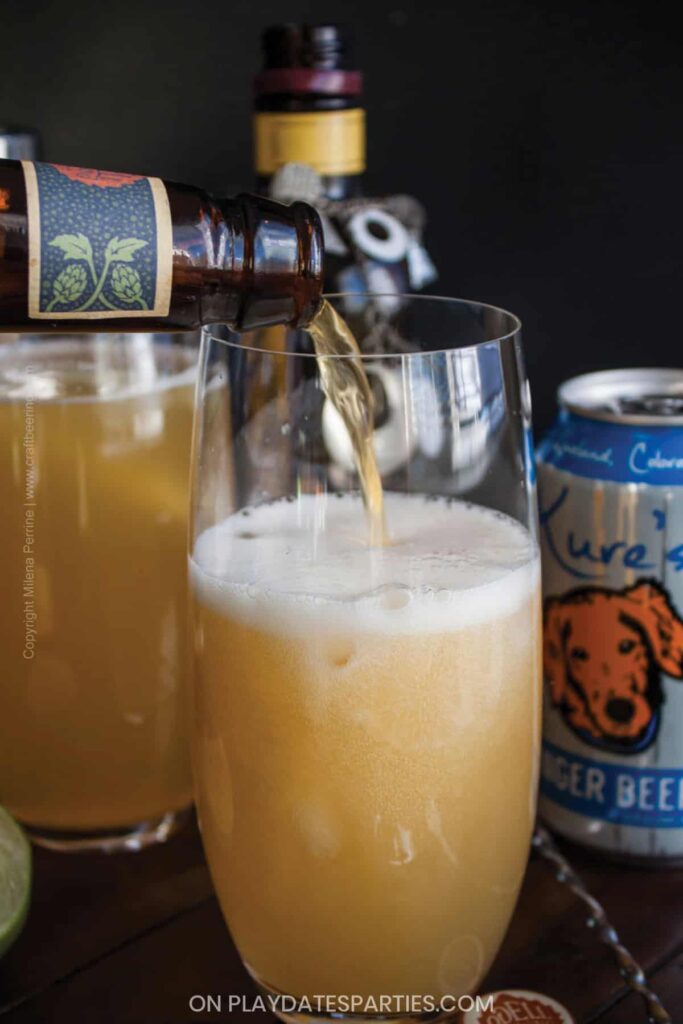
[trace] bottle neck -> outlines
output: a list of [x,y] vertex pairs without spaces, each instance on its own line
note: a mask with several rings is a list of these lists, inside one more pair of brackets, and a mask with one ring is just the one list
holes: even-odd
[[[287,206],[257,195],[217,200],[198,188],[159,179],[51,164],[0,159],[0,324],[5,328],[29,326],[39,330],[78,329],[102,320],[101,329],[117,330],[193,329],[202,324],[223,322],[240,329],[280,323],[304,326],[312,319],[321,302],[323,263],[323,229],[317,212],[301,201]],[[144,262],[140,257],[149,247],[157,253]],[[41,224],[51,226],[44,246]]]
[[316,95],[267,95],[257,98],[254,116],[254,160],[259,192],[268,192],[274,174],[287,164],[304,164],[312,167],[320,177],[324,196],[331,199],[340,199],[362,195],[365,164],[365,113],[355,98],[335,97]]
[[242,195],[235,198],[212,200],[211,213],[215,273],[203,275],[201,294],[201,318],[203,323],[227,322],[237,329],[244,330],[276,323],[286,323],[296,326],[305,325],[312,319],[321,302],[323,266],[323,233],[319,217],[309,205],[299,202],[285,206],[261,196]]

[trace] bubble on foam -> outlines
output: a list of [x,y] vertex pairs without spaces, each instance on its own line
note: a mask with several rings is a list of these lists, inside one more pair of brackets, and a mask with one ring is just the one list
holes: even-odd
[[245,509],[202,533],[197,540],[191,566],[194,587],[200,601],[225,614],[239,617],[272,631],[305,632],[310,629],[404,632],[410,631],[451,632],[512,612],[529,597],[539,578],[537,549],[526,528],[507,516],[466,502],[387,491],[385,501],[391,544],[383,548],[368,547],[365,514],[360,496],[348,493],[332,501],[318,495],[305,495]]

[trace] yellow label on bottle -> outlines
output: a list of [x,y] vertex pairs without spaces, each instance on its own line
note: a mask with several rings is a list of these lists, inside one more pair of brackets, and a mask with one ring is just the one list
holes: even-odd
[[270,175],[287,163],[306,163],[322,175],[344,175],[361,173],[365,168],[365,112],[361,108],[335,111],[295,113],[285,112],[258,112],[254,118],[254,156],[256,171],[259,175]]

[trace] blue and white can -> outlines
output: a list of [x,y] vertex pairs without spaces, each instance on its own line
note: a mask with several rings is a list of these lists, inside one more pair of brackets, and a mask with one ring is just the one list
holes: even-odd
[[622,859],[666,865],[683,861],[683,370],[637,369],[592,373],[569,380],[559,390],[560,415],[537,451],[544,594],[544,730],[540,793],[540,815],[558,834]]

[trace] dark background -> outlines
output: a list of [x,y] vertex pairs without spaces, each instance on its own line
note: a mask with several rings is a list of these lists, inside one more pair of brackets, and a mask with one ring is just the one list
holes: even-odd
[[282,20],[343,21],[355,30],[358,64],[365,70],[369,133],[368,189],[373,192],[410,191],[426,203],[430,217],[428,247],[441,271],[437,292],[499,303],[522,316],[538,431],[552,414],[554,388],[564,377],[591,369],[623,365],[681,365],[678,316],[681,273],[679,197],[683,176],[682,73],[680,37],[663,4],[518,2],[458,0],[442,4],[429,0],[357,0],[280,4],[264,0],[133,1],[0,0],[0,120],[24,122],[42,129],[47,157],[67,163],[159,174],[230,193],[251,185],[250,123],[251,77],[260,62],[259,33],[264,24]]

